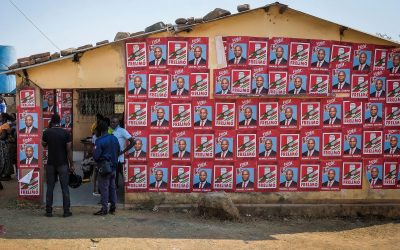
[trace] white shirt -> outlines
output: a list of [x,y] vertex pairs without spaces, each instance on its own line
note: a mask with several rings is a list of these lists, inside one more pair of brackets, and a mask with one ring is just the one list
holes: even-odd
[[235,57],[234,65],[235,64],[239,64],[242,57]]
[[290,187],[291,183],[292,183],[292,179],[291,181],[286,181],[285,187]]
[[135,94],[138,95],[140,93],[141,89],[141,87],[137,88],[135,88]]
[[290,125],[290,124],[292,120],[292,118],[288,119],[285,119],[285,125]]
[[32,156],[31,158],[26,158],[26,163],[25,161],[26,164],[30,164],[32,160]]
[[164,120],[165,119],[160,119],[162,120],[157,120],[157,122],[156,126],[161,126]]
[[248,184],[249,181],[246,181],[242,182],[242,188],[246,188]]
[[134,151],[134,157],[139,157],[141,152],[141,150],[137,151]]
[[312,156],[314,152],[314,148],[313,150],[309,151],[311,150],[308,150],[308,155],[306,156]]
[[334,124],[334,123],[336,119],[336,117],[332,118],[330,118],[329,124]]
[[[113,134],[118,140],[120,146],[120,150],[123,151],[125,149],[126,141],[132,137],[128,132],[128,131],[123,128],[122,128],[118,126],[118,127],[114,129]],[[118,160],[120,163],[124,163],[124,154],[120,154],[122,155],[119,155]]]

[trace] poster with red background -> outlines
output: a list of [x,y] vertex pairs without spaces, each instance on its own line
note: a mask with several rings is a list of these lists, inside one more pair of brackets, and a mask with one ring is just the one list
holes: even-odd
[[35,108],[36,106],[36,102],[35,89],[33,88],[25,87],[19,91],[19,99],[20,97],[19,104],[20,108]]
[[129,69],[131,67],[135,68],[142,67],[146,67],[147,65],[147,51],[146,40],[144,39],[132,39],[129,41],[127,41],[126,46],[126,65]]
[[188,44],[188,67],[191,68],[208,68],[209,58],[209,41],[208,37],[189,37],[191,38],[187,38]]
[[245,133],[245,135],[243,131],[243,135],[242,133],[237,133],[237,137],[236,142],[237,143],[236,150],[237,150],[236,155],[237,158],[251,158],[255,159],[256,158],[258,154],[257,147],[257,138],[256,133]]
[[236,132],[233,130],[216,130],[215,133],[215,161],[231,161],[235,160],[236,148]]
[[308,93],[311,95],[328,95],[328,93],[331,93],[331,83],[330,85],[331,80],[330,76],[329,71],[310,71],[309,74],[309,80]]
[[39,137],[22,137],[17,139],[18,146],[17,151],[18,154],[17,161],[19,169],[24,168],[41,168],[42,166],[41,162],[42,164],[40,149],[40,141]]
[[192,105],[193,111],[192,109],[193,119],[193,128],[194,130],[205,131],[213,130],[214,126],[214,101],[212,100],[205,100],[201,99],[203,100],[194,100],[192,101]]
[[228,68],[224,68],[220,69],[215,69],[213,70],[214,76],[214,97],[216,98],[224,96],[232,96],[231,87],[231,82],[232,84],[231,77],[231,70]]
[[238,129],[248,130],[249,129],[256,129],[258,124],[257,110],[258,106],[258,101],[255,99],[239,99],[236,101],[237,111],[237,119]]
[[192,191],[195,192],[208,192],[212,191],[214,177],[213,174],[214,165],[214,161],[210,160],[197,160],[193,162],[192,163],[192,169],[193,179],[192,177],[193,182]]
[[167,42],[168,53],[167,62],[168,66],[186,66],[188,63],[188,42],[186,38],[174,37],[173,38],[169,38]]
[[170,83],[170,78],[167,71],[149,71],[148,78],[148,98],[155,99],[168,99],[169,97],[170,89],[169,91]]
[[324,191],[339,191],[341,187],[341,176],[342,162],[343,161],[339,160],[334,159],[336,160],[321,161],[320,163],[321,169],[320,167],[321,173],[321,190]]
[[331,83],[332,81],[331,88],[331,92],[334,93],[346,94],[351,92],[351,84],[352,76],[351,78],[352,72],[352,71],[350,67],[346,67],[346,64],[342,63],[335,65],[335,68],[332,68],[331,73]]
[[400,104],[387,104],[386,102],[385,109],[385,117],[384,121],[385,126],[390,127],[395,127],[400,126]]
[[309,72],[307,68],[306,68],[289,67],[288,71],[289,75],[289,82],[287,88],[287,93],[293,95],[304,95],[308,92]]
[[373,65],[372,69],[375,71],[380,70],[378,71],[386,70],[387,61],[389,53],[389,46],[375,45],[374,52]]
[[299,191],[318,191],[320,188],[321,183],[320,182],[320,166],[319,162],[311,162],[305,163],[303,162],[300,166]]
[[335,129],[341,129],[342,125],[342,99],[340,98],[330,98],[328,99],[324,99],[321,101],[323,114],[322,116],[323,122],[323,126],[324,128]]
[[387,61],[387,71],[391,77],[392,76],[396,77],[400,76],[400,48],[390,48],[389,51],[389,55]]
[[33,109],[23,109],[19,107],[17,107],[18,112],[17,115],[17,121],[16,121],[18,125],[17,130],[18,138],[34,137],[38,137],[41,133],[41,128],[39,120],[40,118],[40,109],[37,107]]
[[361,189],[362,187],[363,167],[362,161],[355,161],[351,160],[347,161],[348,160],[343,160],[343,164],[341,177],[342,181],[342,189]]
[[279,177],[278,175],[279,183],[279,191],[289,191],[293,192],[299,190],[299,180],[300,176],[299,169],[299,162],[294,160],[287,160],[279,163]]
[[386,128],[384,131],[384,135],[383,144],[384,148],[383,150],[385,159],[389,158],[393,158],[393,159],[397,158],[400,159],[400,129],[390,129]]
[[269,70],[269,75],[268,73],[269,81],[268,79],[269,85],[268,95],[283,95],[287,94],[288,78],[288,73],[286,70],[280,69],[281,70],[275,69],[271,69],[273,70]]
[[235,182],[236,192],[254,192],[256,188],[258,179],[257,176],[257,165],[255,160],[243,160],[235,162],[235,177],[234,175]]
[[384,108],[385,102],[383,101],[368,101],[364,102],[364,120],[363,127],[366,128],[382,128],[382,127],[384,123]]
[[331,51],[332,45],[332,41],[324,40],[310,40],[311,46],[311,59],[310,68],[313,70],[324,71],[328,71],[329,69]]
[[231,72],[231,83],[232,81],[231,90],[232,94],[239,95],[251,94],[252,74],[250,69],[232,69]]
[[170,189],[171,191],[184,192],[190,192],[192,184],[191,177],[191,165],[189,164],[174,164],[174,162],[171,166],[170,173],[171,171],[170,180]]
[[135,141],[135,146],[134,144],[133,148],[128,151],[130,161],[140,161],[142,162],[147,160],[148,158],[148,154],[149,150],[148,145],[148,130],[138,130],[134,128],[128,128],[128,132],[131,134]]
[[190,93],[189,95],[193,98],[205,98],[209,99],[210,97],[210,74],[208,69],[192,69],[189,74],[189,87]]
[[370,89],[370,76],[369,74],[365,74],[361,72],[362,73],[353,73],[351,76],[351,98],[355,98],[356,99],[360,98],[365,99],[369,97]]
[[336,132],[332,132],[328,130],[323,130],[322,137],[322,157],[327,158],[340,158],[342,155],[343,149],[342,151],[343,143],[342,132],[340,131]]
[[356,73],[361,73],[359,72],[367,73],[371,71],[373,66],[372,64],[374,61],[374,48],[375,46],[371,44],[359,43],[361,44],[355,43],[354,43],[352,48],[353,54],[353,71]]
[[280,154],[280,158],[299,158],[300,154],[299,155],[300,149],[300,136],[298,132],[294,133],[289,131],[281,131],[280,136],[280,143],[279,141],[280,148],[279,152]]
[[148,191],[157,192],[167,192],[169,189],[169,184],[170,162],[166,160],[153,160],[148,163],[148,182],[149,184]]
[[194,145],[193,150],[194,148],[193,158],[196,159],[214,159],[214,134],[203,134],[197,133],[193,135]]
[[214,167],[214,171],[213,188],[215,190],[234,191],[234,167],[233,163],[215,163]]
[[363,149],[363,155],[364,157],[375,156],[375,157],[380,156],[383,154],[383,131],[381,130],[365,130],[364,128],[363,133],[363,144],[364,142]]
[[350,99],[351,100],[344,100],[343,103],[343,124],[349,124],[354,126],[361,125],[364,121],[363,102]]
[[182,102],[180,103],[172,103],[170,104],[171,110],[171,117],[172,122],[171,127],[174,128],[192,128],[192,109],[191,102]]
[[383,165],[383,160],[382,158],[378,158],[368,159],[368,158],[363,160],[364,168],[364,170],[369,186],[370,189],[382,189],[383,185],[383,172],[384,174]]
[[353,44],[351,43],[340,42],[334,41],[332,45],[331,54],[330,66],[334,68],[339,64],[345,65],[344,66],[344,67],[349,68],[351,68],[353,63],[352,58],[352,48]]
[[279,124],[279,116],[280,112],[279,111],[278,103],[277,101],[269,102],[260,101],[259,104],[258,111],[258,126],[261,127],[277,127]]
[[260,96],[264,96],[268,94],[269,88],[269,82],[268,67],[264,66],[253,66],[252,69],[252,77],[251,94],[252,94]]
[[129,159],[128,162],[128,170],[127,174],[128,176],[128,180],[126,184],[125,183],[126,191],[128,192],[147,191],[148,187],[148,172],[147,168],[148,168],[147,164],[134,162]]
[[244,36],[228,36],[230,37],[225,37],[227,50],[227,64],[231,66],[247,66],[248,62],[248,46],[249,38]]
[[302,160],[319,160],[321,156],[321,130],[319,129],[303,129],[300,131],[301,147],[301,156]]
[[300,123],[300,127],[308,127],[306,128],[313,127],[320,127],[321,123],[321,111],[320,102],[318,101],[311,102],[301,102],[300,107],[300,118],[301,116]]
[[303,39],[291,39],[290,46],[289,66],[302,67],[309,67],[310,63],[310,53],[311,45],[309,40]]
[[384,160],[384,163],[383,168],[384,166],[383,173],[383,188],[389,188],[391,189],[400,187],[400,183],[398,175],[400,170],[399,167],[399,161],[394,160],[392,161],[388,160]]
[[215,118],[214,123],[216,128],[218,127],[222,127],[225,129],[233,129],[235,128],[236,118],[236,109],[235,102],[215,102]]
[[369,100],[374,101],[385,101],[386,99],[386,82],[387,76],[385,71],[381,70],[379,71],[372,71],[370,74],[370,81],[369,96]]
[[388,77],[386,83],[386,94],[387,92],[386,99],[387,103],[400,103],[400,72],[398,77]]
[[278,184],[278,166],[275,162],[272,162],[268,163],[258,163],[257,170],[258,175],[257,186],[257,190],[263,192],[267,192],[276,191],[278,187],[277,182]]
[[170,135],[168,134],[160,134],[150,133],[149,136],[149,158],[152,159],[169,159],[170,157],[170,153],[169,155],[170,149]]
[[281,68],[279,69],[285,68],[288,66],[290,45],[291,40],[290,38],[278,37],[273,37],[269,39],[269,67],[272,68]]
[[189,91],[190,89],[190,72],[186,69],[181,67],[174,68],[170,69],[169,68],[170,78],[170,99],[173,100],[189,100],[191,99],[190,95],[191,91]]
[[278,156],[279,156],[279,138],[279,131],[277,130],[266,130],[260,131],[259,129],[257,136],[258,136],[257,141],[258,139],[258,157],[259,161],[276,161]]
[[30,168],[26,168],[28,169],[19,169],[18,174],[18,180],[19,178],[18,187],[18,195],[21,197],[27,198],[38,199],[41,195],[42,181],[42,177],[40,171],[36,169]]
[[268,38],[260,37],[250,37],[248,43],[248,65],[254,66],[258,65],[267,66],[269,57],[268,56]]

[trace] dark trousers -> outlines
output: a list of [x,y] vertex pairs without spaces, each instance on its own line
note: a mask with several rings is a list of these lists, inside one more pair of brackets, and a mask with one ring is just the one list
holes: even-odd
[[58,175],[62,191],[63,199],[63,206],[64,212],[69,212],[70,210],[70,197],[68,184],[69,182],[69,173],[68,166],[66,165],[55,166],[51,165],[46,165],[47,190],[46,195],[46,212],[52,213],[53,197],[53,193],[56,181],[57,175]]
[[116,208],[116,202],[117,198],[115,182],[116,173],[114,170],[113,172],[105,176],[98,175],[98,185],[100,190],[101,196],[102,211],[107,213],[108,209],[108,204],[110,201],[111,205],[111,208]]
[[[119,188],[119,175],[121,174],[122,177],[124,177],[123,168],[124,170],[124,163],[122,163],[118,162],[116,174],[116,187]],[[123,181],[124,183],[124,180]]]

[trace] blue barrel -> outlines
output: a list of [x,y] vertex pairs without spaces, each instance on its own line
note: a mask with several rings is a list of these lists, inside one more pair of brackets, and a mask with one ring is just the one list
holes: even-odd
[[[16,62],[16,52],[13,46],[4,46],[0,45],[0,72],[6,71],[9,69],[6,67],[10,66]],[[12,75],[0,74],[0,94],[15,94],[16,90],[16,79],[14,75]]]

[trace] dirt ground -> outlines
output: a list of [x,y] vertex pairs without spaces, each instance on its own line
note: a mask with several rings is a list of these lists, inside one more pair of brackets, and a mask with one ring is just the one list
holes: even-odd
[[117,215],[108,215],[100,218],[91,214],[97,210],[93,207],[73,207],[73,216],[69,218],[62,218],[62,208],[55,209],[53,218],[44,217],[44,210],[35,207],[18,205],[13,198],[13,193],[0,191],[0,249],[88,249],[92,248],[105,249],[225,249],[229,247],[236,249],[301,249],[305,248],[320,249],[398,249],[398,242],[400,238],[400,221],[396,220],[360,219],[340,219],[313,220],[298,218],[279,218],[265,219],[250,217],[245,217],[243,222],[222,221],[215,219],[206,219],[198,216],[196,211],[180,210],[172,212],[163,211],[155,212],[144,210],[118,210]]

